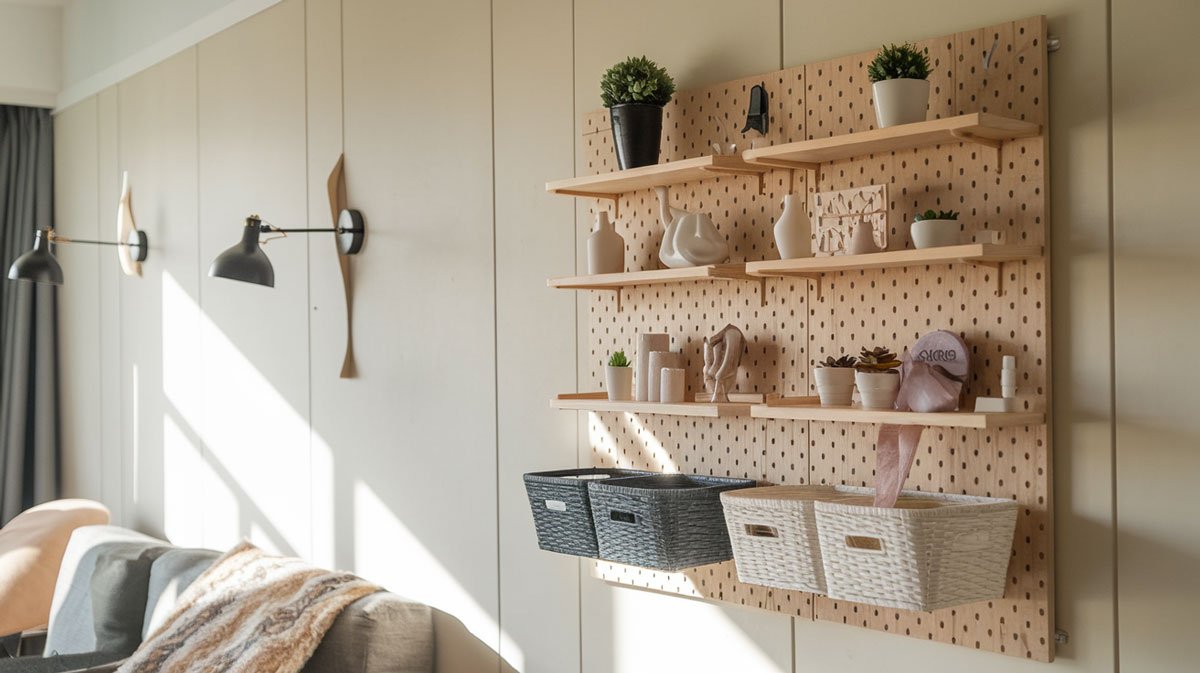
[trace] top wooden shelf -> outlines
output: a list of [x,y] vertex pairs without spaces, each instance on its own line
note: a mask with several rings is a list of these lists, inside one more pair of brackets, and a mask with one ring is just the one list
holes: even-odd
[[985,265],[1035,258],[1042,254],[1042,246],[974,243],[968,244],[918,249],[906,249],[856,255],[845,255],[762,261],[747,263],[745,269],[747,275],[767,277],[813,277],[825,273],[882,268],[893,268],[926,265],[963,263]]
[[1041,132],[1038,124],[981,112],[848,134],[746,150],[743,155],[747,162],[772,167],[799,168],[814,168],[822,163],[871,154],[923,147],[946,143],[973,142],[997,149],[1004,141],[1036,136]]
[[705,179],[720,175],[760,175],[769,170],[770,166],[749,164],[738,156],[723,156],[711,155],[701,157],[612,172],[603,174],[555,181],[546,183],[546,191],[557,194],[614,199],[623,193]]

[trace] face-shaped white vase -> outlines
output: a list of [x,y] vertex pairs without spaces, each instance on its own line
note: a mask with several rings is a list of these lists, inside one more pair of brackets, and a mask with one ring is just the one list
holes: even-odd
[[729,246],[716,227],[707,213],[690,213],[670,206],[667,187],[660,187],[656,189],[660,203],[660,218],[665,230],[658,258],[669,268],[682,268],[721,263],[729,257]]

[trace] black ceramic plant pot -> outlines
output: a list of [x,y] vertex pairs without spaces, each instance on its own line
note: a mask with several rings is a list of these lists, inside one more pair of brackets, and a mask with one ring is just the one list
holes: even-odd
[[632,103],[614,106],[610,108],[611,123],[615,148],[620,169],[634,168],[658,163],[661,141],[663,108],[657,105]]

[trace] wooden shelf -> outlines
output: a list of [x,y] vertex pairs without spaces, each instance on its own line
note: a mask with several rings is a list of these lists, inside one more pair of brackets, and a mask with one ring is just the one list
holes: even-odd
[[844,407],[821,407],[817,397],[797,397],[793,398],[775,398],[751,407],[751,416],[755,418],[868,423],[881,423],[983,429],[992,429],[1004,427],[1038,425],[1045,423],[1045,414],[1038,412],[982,413],[960,411],[950,412],[926,413],[864,409],[858,406]]
[[767,277],[818,277],[822,274],[844,271],[929,265],[963,263],[992,266],[1005,262],[1036,258],[1042,254],[1042,247],[1034,245],[1014,245],[974,243],[963,245],[888,251],[858,255],[844,255],[752,262],[747,264],[745,270],[748,276]]
[[622,412],[644,414],[658,414],[695,417],[717,418],[749,415],[753,403],[747,402],[713,403],[703,402],[662,403],[656,402],[621,401],[617,402],[609,401],[605,392],[589,393],[564,394],[551,401],[551,408],[565,410],[608,412]]
[[758,282],[760,286],[760,301],[765,302],[765,293],[761,291],[765,278],[758,276],[752,276],[747,273],[745,264],[735,263],[672,269],[662,269],[606,274],[553,278],[547,280],[547,286],[551,288],[581,290],[601,290],[617,292],[617,309],[621,309],[621,290],[626,287],[667,284],[682,282],[712,280],[732,280]]
[[[972,142],[994,149],[998,154],[1003,141],[1036,136],[1040,133],[1040,126],[1033,123],[981,112],[830,137],[789,143],[747,150],[742,154],[748,163],[775,167],[816,169],[821,163],[871,154],[923,147],[947,143]],[[995,164],[999,172],[1000,161]]]
[[764,165],[751,165],[738,156],[724,156],[710,155],[701,157],[612,172],[603,174],[559,180],[546,183],[546,191],[557,194],[608,199],[615,201],[623,193],[705,179],[721,175],[761,175],[773,167]]

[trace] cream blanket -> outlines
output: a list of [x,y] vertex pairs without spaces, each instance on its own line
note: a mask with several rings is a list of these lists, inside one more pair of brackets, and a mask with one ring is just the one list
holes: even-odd
[[218,559],[182,593],[174,612],[119,669],[116,673],[298,673],[341,611],[350,603],[382,589],[351,574],[316,569],[298,559],[269,556],[248,542],[242,542]]

